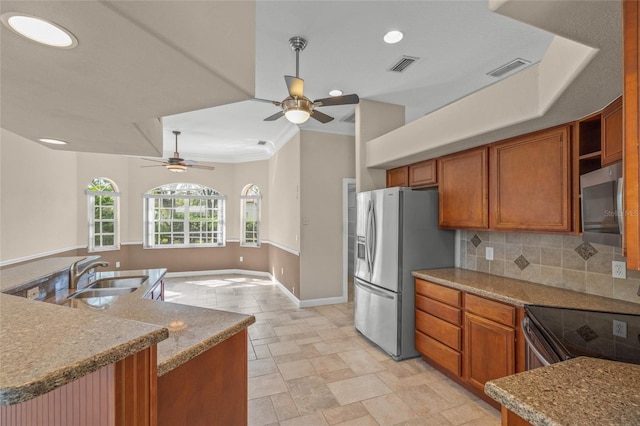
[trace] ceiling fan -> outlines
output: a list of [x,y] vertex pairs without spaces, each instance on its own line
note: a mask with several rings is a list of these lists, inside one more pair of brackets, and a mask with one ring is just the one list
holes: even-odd
[[[212,166],[200,165],[196,164],[196,162],[192,160],[185,160],[180,157],[178,150],[178,137],[182,132],[173,130],[175,131],[171,132],[175,135],[175,147],[174,156],[167,159],[167,161],[163,161],[159,160],[144,158],[145,160],[150,161],[162,163],[165,168],[173,172],[178,172],[176,173],[185,172],[189,168],[201,169],[206,170],[213,170],[216,168]],[[162,165],[155,165],[153,166],[141,166],[144,167],[157,167]]]
[[318,107],[354,104],[359,103],[359,97],[355,94],[345,95],[319,99],[312,101],[303,95],[304,80],[299,77],[299,53],[307,46],[307,40],[299,36],[289,38],[290,47],[296,52],[296,76],[284,76],[289,94],[282,102],[255,98],[255,100],[272,103],[283,110],[264,119],[264,121],[274,121],[284,116],[291,122],[295,124],[301,124],[307,121],[311,117],[322,123],[327,123],[333,120],[334,118],[317,110]]

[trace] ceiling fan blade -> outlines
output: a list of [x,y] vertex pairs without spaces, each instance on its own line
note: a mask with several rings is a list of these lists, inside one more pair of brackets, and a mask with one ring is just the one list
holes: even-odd
[[167,165],[163,164],[159,164],[157,165],[141,166],[140,166],[141,168],[158,167],[164,167]]
[[186,166],[192,168],[196,169],[209,170],[214,170],[215,168],[214,166],[210,166],[193,164],[192,165],[188,165]]
[[284,112],[282,111],[280,111],[264,119],[264,121],[274,121],[284,116]]
[[327,123],[333,120],[334,118],[328,115],[314,109],[311,113],[311,118],[313,118],[322,123]]
[[140,158],[147,161],[157,162],[165,164],[167,164],[168,163],[164,160],[160,160],[147,158]]
[[274,105],[276,106],[280,106],[281,104],[281,102],[264,99],[258,98],[252,98],[252,100],[265,103],[269,103]]
[[304,84],[304,80],[297,77],[289,76],[284,76],[285,80],[290,96],[295,97],[301,98],[305,95],[303,95]]
[[359,103],[359,99],[358,95],[354,94],[338,96],[315,100],[313,103],[317,106],[330,106],[351,104],[355,104]]

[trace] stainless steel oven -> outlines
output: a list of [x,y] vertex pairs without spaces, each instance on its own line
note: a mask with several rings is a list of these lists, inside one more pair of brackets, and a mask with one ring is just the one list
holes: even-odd
[[530,370],[536,368],[545,366],[562,361],[560,357],[547,341],[539,327],[535,325],[529,316],[524,316],[522,323],[522,327],[525,340],[525,352],[526,370]]

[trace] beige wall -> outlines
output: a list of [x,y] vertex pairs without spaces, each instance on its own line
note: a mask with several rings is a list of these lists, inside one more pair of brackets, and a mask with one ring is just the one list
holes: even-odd
[[361,99],[356,108],[355,154],[356,174],[356,191],[359,192],[383,188],[386,186],[386,170],[367,168],[369,152],[368,142],[391,131],[404,126],[405,122],[405,109],[403,106],[384,103]]
[[355,178],[355,142],[353,137],[326,133],[303,131],[301,135],[301,214],[302,218],[301,237],[300,281],[301,285],[299,299],[306,300],[340,297],[344,294],[342,281],[343,267],[343,178]]
[[63,249],[75,248],[78,243],[76,197],[76,153],[59,151],[45,147],[8,131],[0,128],[0,200],[0,260],[25,258]]
[[292,138],[275,154],[269,160],[268,172],[269,176],[270,199],[268,207],[269,221],[268,229],[270,241],[296,252],[300,252],[300,202],[299,198],[300,184],[300,134],[298,133]]

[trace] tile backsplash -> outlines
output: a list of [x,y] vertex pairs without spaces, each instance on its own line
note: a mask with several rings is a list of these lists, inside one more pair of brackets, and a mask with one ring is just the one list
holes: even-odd
[[[620,248],[584,242],[579,236],[530,233],[514,233],[471,231],[462,230],[458,233],[460,240],[460,266],[464,268],[573,290],[632,302],[640,303],[640,298],[637,294],[640,286],[640,271],[627,270],[627,279],[612,278],[612,260],[625,261]],[[486,250],[489,247],[493,248],[493,260],[486,260]]]

